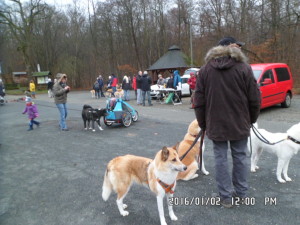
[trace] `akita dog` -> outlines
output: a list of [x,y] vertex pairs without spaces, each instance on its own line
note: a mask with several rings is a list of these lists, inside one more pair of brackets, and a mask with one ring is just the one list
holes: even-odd
[[[113,159],[108,163],[104,178],[102,190],[102,197],[105,202],[108,199],[113,189],[117,194],[117,204],[120,214],[126,216],[130,213],[124,210],[127,206],[123,201],[133,182],[144,185],[149,187],[151,191],[155,193],[157,198],[157,202],[160,220],[161,225],[166,225],[165,216],[164,218],[163,199],[166,194],[168,198],[172,198],[176,185],[176,179],[178,172],[186,170],[188,168],[180,161],[175,147],[163,147],[155,156],[154,160],[147,158],[131,155],[120,156]],[[169,215],[172,220],[178,220],[174,213],[172,205],[168,204]]]
[[[187,166],[187,170],[183,172],[179,172],[177,179],[188,180],[198,177],[198,174],[196,173],[199,168],[198,167],[198,162],[197,162],[199,155],[200,141],[200,137],[197,142],[189,152],[182,160],[183,163]],[[181,156],[188,150],[201,130],[196,119],[195,120],[191,122],[189,126],[186,134],[184,138],[180,143],[178,147],[178,155]],[[203,157],[202,158],[202,166],[201,170],[203,174],[208,175],[209,173],[205,168]],[[205,147],[204,142],[202,148],[202,154],[204,151]]]
[[[284,183],[287,181],[291,181],[291,178],[287,175],[289,163],[291,159],[300,149],[300,122],[287,130],[287,133],[273,133],[269,132],[264,129],[257,129],[260,134],[267,140],[271,143],[281,141],[273,145],[270,145],[263,142],[254,134],[253,130],[251,130],[251,143],[252,147],[251,164],[251,172],[255,172],[258,168],[257,163],[262,152],[265,150],[276,155],[277,155],[278,159],[276,175],[277,179],[280,183]],[[248,146],[250,150],[250,142],[248,142]],[[283,180],[281,174],[283,174]],[[257,127],[257,124],[254,125]]]

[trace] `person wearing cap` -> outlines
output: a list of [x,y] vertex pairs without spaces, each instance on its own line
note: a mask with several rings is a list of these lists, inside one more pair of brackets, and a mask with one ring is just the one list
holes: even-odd
[[[255,123],[258,117],[260,110],[261,98],[259,89],[250,66],[247,62],[247,58],[243,53],[240,48],[244,43],[237,41],[232,37],[225,37],[219,41],[218,46],[211,48],[206,55],[205,60],[206,64],[201,68],[197,77],[194,101],[195,114],[198,122],[201,129],[206,131],[207,137],[212,140],[215,160],[216,180],[218,190],[222,206],[229,208],[233,206],[231,202],[232,197],[236,197],[243,198],[247,196],[248,184],[247,179],[249,171],[249,159],[247,156],[247,143],[250,132],[251,124]],[[229,171],[229,167],[227,159],[228,143],[230,147],[233,165],[231,174]]]
[[192,105],[191,109],[193,109],[193,101],[195,89],[196,83],[196,77],[193,71],[192,73],[191,71],[190,76],[190,77],[187,82],[189,85],[191,93],[191,98],[190,102]]
[[60,122],[59,120],[60,129],[63,131],[68,131],[66,120],[68,112],[67,111],[67,95],[70,90],[70,87],[66,85],[67,79],[67,75],[65,74],[59,73],[56,75],[57,81],[53,87],[54,100],[57,107],[59,111],[60,115]]

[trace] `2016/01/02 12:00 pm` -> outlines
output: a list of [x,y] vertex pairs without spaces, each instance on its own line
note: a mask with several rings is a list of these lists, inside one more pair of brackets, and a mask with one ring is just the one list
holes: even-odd
[[[200,206],[217,205],[221,205],[221,201],[220,197],[206,197],[203,196],[199,197],[173,197],[168,199],[168,203],[169,205],[182,206],[188,206],[193,205]],[[256,198],[254,197],[247,197],[243,198],[235,197],[236,198],[232,198],[232,205],[243,205],[252,206],[256,204]],[[275,197],[265,197],[263,200],[264,205],[277,205],[277,198]]]

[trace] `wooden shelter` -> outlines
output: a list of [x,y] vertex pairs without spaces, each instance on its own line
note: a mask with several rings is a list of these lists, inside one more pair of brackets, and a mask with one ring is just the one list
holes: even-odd
[[171,73],[176,70],[179,70],[181,75],[187,68],[191,67],[186,63],[186,55],[182,52],[178,46],[174,45],[172,45],[164,55],[160,58],[151,66],[147,69],[148,72],[152,72],[152,80],[155,81],[158,79],[158,75],[160,72],[163,76],[166,72]]

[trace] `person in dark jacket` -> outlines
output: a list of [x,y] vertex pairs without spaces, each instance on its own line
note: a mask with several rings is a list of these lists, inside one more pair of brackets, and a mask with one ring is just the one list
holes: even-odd
[[51,98],[53,97],[53,92],[52,91],[54,83],[52,81],[50,77],[48,80],[47,86],[48,92],[48,97]]
[[137,105],[142,105],[142,94],[141,85],[142,75],[143,75],[142,71],[139,71],[136,77],[136,81],[137,95]]
[[152,82],[150,77],[148,76],[148,72],[146,71],[144,71],[144,73],[142,77],[141,78],[141,82],[142,98],[142,100],[143,98],[142,103],[144,107],[145,105],[146,93],[147,95],[147,97],[149,106],[152,106],[150,92],[150,87]]
[[125,75],[124,75],[122,83],[122,88],[124,92],[124,100],[126,101],[130,101],[130,94],[131,82],[130,77],[129,77]]
[[[194,101],[195,112],[198,123],[202,130],[206,130],[206,134],[213,142],[213,147],[215,158],[216,180],[220,198],[223,206],[228,208],[233,206],[231,202],[232,197],[236,197],[245,198],[248,188],[247,178],[249,171],[249,164],[247,156],[247,143],[251,125],[256,122],[259,114],[261,101],[260,92],[253,74],[251,67],[247,63],[247,59],[240,48],[244,43],[236,41],[233,37],[227,37],[220,40],[219,45],[209,50],[205,58],[206,64],[201,68],[197,77]],[[233,161],[232,178],[231,180],[227,158],[228,144],[229,142]]]
[[99,75],[97,80],[99,84],[100,95],[101,97],[105,97],[103,91],[104,81],[102,75]]

